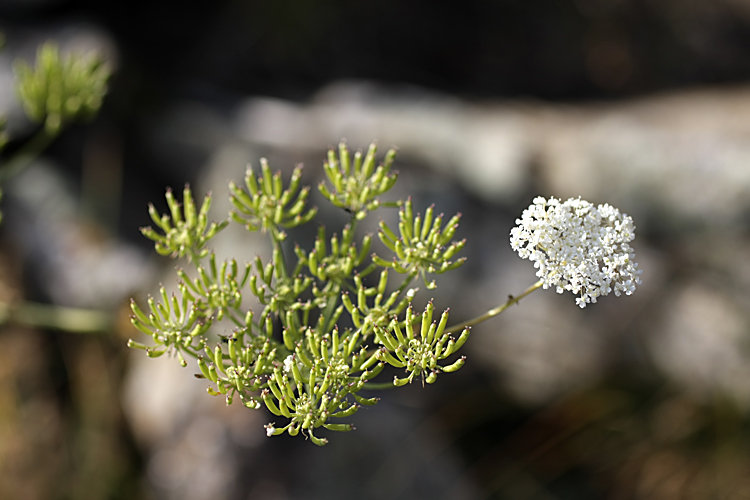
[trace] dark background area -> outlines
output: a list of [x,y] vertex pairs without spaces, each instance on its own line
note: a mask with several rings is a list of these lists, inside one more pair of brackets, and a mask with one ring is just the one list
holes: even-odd
[[743,1],[657,0],[571,0],[431,2],[381,2],[309,1],[265,2],[220,1],[207,3],[45,1],[35,2],[2,2],[0,13],[6,27],[40,29],[68,21],[86,21],[102,27],[116,39],[122,58],[119,82],[144,107],[174,95],[207,95],[213,97],[260,94],[302,100],[333,79],[354,78],[419,85],[470,98],[499,97],[528,97],[546,99],[618,98],[688,85],[738,82],[750,76],[750,58],[744,49],[749,38],[747,5]]

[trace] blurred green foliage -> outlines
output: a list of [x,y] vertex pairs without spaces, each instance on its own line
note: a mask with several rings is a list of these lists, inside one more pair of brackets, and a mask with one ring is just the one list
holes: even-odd
[[51,135],[56,135],[66,123],[92,117],[99,109],[107,90],[107,81],[111,73],[110,67],[95,53],[85,55],[73,54],[62,56],[57,45],[51,42],[47,42],[38,49],[36,62],[33,67],[22,61],[16,62],[15,69],[17,77],[17,91],[26,113],[32,120],[44,124],[45,130]]

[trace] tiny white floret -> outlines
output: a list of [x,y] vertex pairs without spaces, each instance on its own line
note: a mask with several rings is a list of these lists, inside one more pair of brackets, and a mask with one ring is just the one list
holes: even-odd
[[283,366],[284,373],[288,373],[292,371],[292,369],[294,361],[294,356],[290,354],[285,358]]
[[563,203],[552,196],[549,200],[538,196],[516,221],[517,226],[511,230],[510,245],[521,257],[533,261],[544,288],[554,287],[559,294],[566,290],[578,295],[576,302],[582,309],[588,303],[596,303],[597,297],[607,295],[613,291],[617,297],[622,293],[629,295],[634,292],[636,284],[641,284],[640,276],[642,271],[634,261],[635,255],[629,243],[635,238],[635,228],[632,218],[607,204],[596,206],[579,198],[572,198]]

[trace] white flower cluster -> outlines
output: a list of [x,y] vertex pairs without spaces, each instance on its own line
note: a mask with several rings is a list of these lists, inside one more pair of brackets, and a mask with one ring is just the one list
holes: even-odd
[[595,303],[598,296],[608,295],[612,290],[617,297],[622,293],[630,296],[641,281],[639,277],[642,271],[634,261],[633,249],[629,244],[635,237],[633,219],[607,203],[596,207],[585,200],[571,198],[564,203],[552,197],[548,200],[538,196],[516,221],[517,226],[512,229],[510,241],[512,247],[522,258],[531,260],[538,270],[536,274],[543,282],[543,288],[555,287],[558,293],[568,290],[579,296],[575,301],[582,309],[588,303]]

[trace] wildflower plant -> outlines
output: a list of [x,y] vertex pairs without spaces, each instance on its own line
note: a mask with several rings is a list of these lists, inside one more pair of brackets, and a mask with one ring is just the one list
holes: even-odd
[[[544,264],[543,280],[478,318],[449,327],[449,311],[436,312],[432,301],[420,312],[411,307],[420,280],[429,289],[436,288],[435,276],[459,268],[466,259],[457,256],[467,242],[455,238],[461,216],[455,215],[446,221],[431,205],[422,213],[415,213],[412,201],[388,201],[383,199],[399,177],[392,169],[395,151],[389,151],[378,165],[376,145],[352,155],[344,143],[329,152],[324,168],[327,179],[317,187],[327,201],[351,214],[349,223],[337,233],[330,233],[321,225],[311,249],[294,248],[294,256],[284,254],[282,242],[287,239],[286,229],[312,222],[318,211],[307,204],[309,188],[301,185],[301,166],[294,170],[288,184],[261,159],[260,173],[248,168],[243,185],[228,184],[232,209],[226,220],[208,224],[209,193],[198,208],[191,189],[185,186],[181,203],[167,190],[168,214],[159,215],[151,205],[149,211],[155,226],[142,228],[143,234],[155,242],[157,253],[174,258],[183,258],[196,269],[192,274],[178,268],[178,290],[170,295],[162,286],[157,297],[149,297],[145,308],[131,300],[132,323],[153,341],[148,345],[130,339],[129,347],[144,350],[149,357],[173,355],[186,367],[188,358],[195,358],[199,377],[208,382],[207,392],[253,409],[266,408],[276,419],[265,426],[267,435],[302,434],[319,446],[328,442],[320,430],[347,431],[354,429],[346,420],[364,406],[375,405],[379,399],[366,392],[415,382],[433,384],[441,373],[457,371],[467,359],[458,353],[470,336],[470,326],[494,316],[552,279],[546,275],[552,264]],[[514,229],[513,245],[541,265],[542,255],[565,257],[579,274],[559,278],[553,284],[585,295],[591,301],[609,286],[618,292],[630,293],[640,271],[631,266],[632,221],[610,207],[594,209],[580,200],[572,212],[586,223],[569,218],[568,226],[579,229],[561,246],[548,238],[559,238],[552,228],[568,230],[558,224],[540,225],[530,213],[522,219],[532,225]],[[266,233],[272,249],[270,260],[239,263],[232,258],[219,263],[210,248],[210,240],[230,223],[238,223],[249,231]],[[378,235],[386,253],[373,252],[371,235],[357,236],[357,224],[372,212],[387,207],[399,207],[397,228],[380,221]],[[594,274],[585,282],[582,275],[603,261],[608,278]],[[381,375],[387,364],[400,371],[388,382]],[[253,310],[243,298],[250,293],[262,306]],[[586,238],[597,238],[597,244],[587,246]],[[600,252],[587,261],[585,252]],[[547,205],[558,207],[553,198]]]

